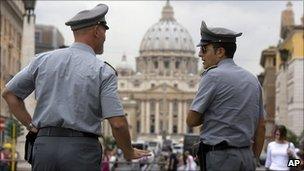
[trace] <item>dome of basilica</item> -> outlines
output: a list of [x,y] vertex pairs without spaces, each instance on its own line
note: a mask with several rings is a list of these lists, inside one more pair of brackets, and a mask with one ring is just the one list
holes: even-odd
[[127,58],[125,54],[123,54],[121,61],[117,66],[116,69],[119,70],[133,70],[132,67],[132,66],[127,60]]
[[151,26],[146,33],[143,38],[140,47],[140,53],[159,51],[171,51],[184,52],[194,54],[195,52],[195,48],[191,37],[186,28],[181,25],[175,20],[172,6],[170,6],[168,0],[166,6],[163,7],[162,16],[158,23]]

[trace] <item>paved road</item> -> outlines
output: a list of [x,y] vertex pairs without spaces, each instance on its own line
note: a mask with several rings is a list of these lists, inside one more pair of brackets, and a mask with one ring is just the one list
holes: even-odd
[[[116,170],[121,171],[133,171],[138,170],[139,166],[133,165],[134,166],[128,165],[122,165]],[[28,164],[24,162],[20,162],[17,167],[17,171],[31,171],[31,166]],[[151,170],[155,171],[159,170],[159,167],[157,165],[153,165],[151,168]],[[265,171],[265,167],[259,167],[255,170],[258,171]]]

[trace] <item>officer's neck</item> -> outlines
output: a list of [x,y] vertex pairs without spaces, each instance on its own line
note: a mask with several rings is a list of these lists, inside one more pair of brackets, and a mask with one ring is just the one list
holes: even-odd
[[99,48],[94,41],[91,40],[93,39],[89,39],[86,37],[75,37],[75,41],[73,42],[77,43],[81,43],[85,44],[89,46],[93,49],[96,54],[97,54],[98,48]]

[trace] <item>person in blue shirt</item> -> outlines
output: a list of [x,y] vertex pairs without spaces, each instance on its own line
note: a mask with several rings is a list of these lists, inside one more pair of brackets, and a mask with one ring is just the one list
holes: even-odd
[[198,156],[200,160],[200,166],[201,170],[213,171],[228,170],[234,171],[243,170],[255,170],[255,166],[254,157],[258,158],[263,146],[265,133],[264,118],[264,113],[262,97],[262,89],[257,78],[249,72],[235,64],[233,57],[236,50],[236,37],[241,36],[242,33],[237,33],[228,29],[218,27],[212,28],[208,28],[203,20],[201,28],[201,40],[199,45],[200,49],[199,56],[202,60],[205,71],[202,76],[197,93],[192,103],[187,116],[187,126],[193,127],[202,125],[200,136],[200,148],[198,152]]
[[[99,171],[102,157],[102,148],[98,138],[101,134],[101,120],[107,119],[112,127],[112,132],[118,146],[123,150],[124,156],[128,160],[140,158],[149,155],[148,151],[136,149],[131,146],[130,134],[128,128],[129,127],[123,111],[122,103],[120,102],[117,90],[117,77],[116,72],[110,65],[103,61],[96,58],[96,54],[103,54],[103,46],[106,36],[106,30],[109,28],[105,20],[105,16],[108,10],[108,6],[103,4],[98,4],[94,9],[81,11],[66,23],[73,31],[75,42],[69,47],[38,54],[32,62],[13,77],[8,83],[2,95],[8,104],[11,111],[20,122],[27,127],[29,131],[37,133],[37,137],[33,148],[32,169],[36,171],[53,171],[57,170],[86,171]],[[34,90],[37,103],[33,117],[27,112],[24,103],[24,99],[31,94]]]

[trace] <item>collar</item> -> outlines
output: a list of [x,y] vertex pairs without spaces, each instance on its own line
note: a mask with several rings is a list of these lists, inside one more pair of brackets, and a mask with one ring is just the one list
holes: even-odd
[[235,64],[232,58],[226,58],[222,60],[216,65],[219,66],[227,64]]
[[82,50],[90,53],[95,56],[96,56],[96,55],[94,51],[89,45],[82,43],[78,42],[74,42],[70,47],[70,48],[74,48]]

